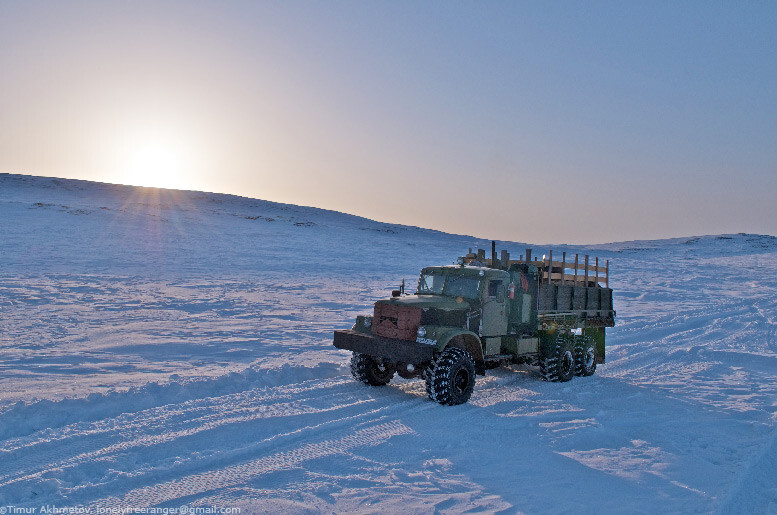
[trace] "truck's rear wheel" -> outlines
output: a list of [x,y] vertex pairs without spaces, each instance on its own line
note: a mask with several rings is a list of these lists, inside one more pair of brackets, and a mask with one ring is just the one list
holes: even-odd
[[576,369],[576,365],[574,349],[574,345],[570,337],[559,335],[556,340],[554,349],[552,353],[540,359],[540,367],[543,378],[547,381],[556,382],[565,382],[570,380],[574,377]]
[[395,372],[394,367],[388,364],[381,363],[371,356],[355,352],[353,353],[350,364],[351,373],[356,380],[372,386],[383,386],[389,383],[393,377]]
[[458,405],[468,401],[474,388],[475,380],[475,367],[473,358],[467,351],[454,347],[449,347],[442,352],[437,359],[433,361],[426,373],[426,385],[427,393],[430,399],[444,405]]
[[579,376],[590,376],[594,374],[596,370],[596,352],[595,343],[590,336],[580,336],[576,338],[575,353],[576,369],[575,374]]

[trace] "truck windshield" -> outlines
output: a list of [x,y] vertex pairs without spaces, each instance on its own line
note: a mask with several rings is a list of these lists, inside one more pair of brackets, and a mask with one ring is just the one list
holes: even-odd
[[419,281],[418,294],[432,294],[441,295],[443,291],[445,280],[445,275],[421,274]]
[[418,294],[426,294],[443,295],[455,297],[459,296],[472,299],[477,299],[480,280],[474,277],[428,273],[426,274],[421,274],[419,281]]
[[457,297],[459,296],[472,299],[476,299],[478,297],[478,293],[480,280],[474,277],[458,276],[451,275],[448,278],[444,291],[444,295]]

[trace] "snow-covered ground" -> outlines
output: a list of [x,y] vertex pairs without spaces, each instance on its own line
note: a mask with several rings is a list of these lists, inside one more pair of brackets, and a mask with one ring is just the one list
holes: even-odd
[[[404,279],[411,285],[422,265],[451,263],[471,247],[488,248],[485,240],[381,223],[338,213],[224,195],[124,187],[76,181],[0,174],[0,511],[65,507],[139,509],[193,507],[240,508],[243,513],[666,512],[777,513],[777,238],[743,234],[551,249],[586,253],[610,260],[617,326],[608,331],[607,363],[592,377],[559,384],[541,381],[537,370],[523,365],[499,369],[478,380],[469,404],[447,408],[427,400],[422,382],[396,379],[386,388],[370,388],[350,379],[347,353],[331,347],[332,330],[346,327]],[[517,256],[526,243],[499,243]],[[539,256],[552,247],[531,245]]]

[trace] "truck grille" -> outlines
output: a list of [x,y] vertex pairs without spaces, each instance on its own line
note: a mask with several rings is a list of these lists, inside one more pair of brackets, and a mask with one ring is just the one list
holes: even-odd
[[382,303],[375,303],[374,316],[372,326],[372,333],[381,337],[415,341],[418,328],[421,319],[422,309],[418,307],[404,306],[400,306]]

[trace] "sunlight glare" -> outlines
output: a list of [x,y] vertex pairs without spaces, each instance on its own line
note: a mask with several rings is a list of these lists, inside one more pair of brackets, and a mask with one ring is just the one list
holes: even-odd
[[182,163],[180,154],[175,151],[169,146],[159,143],[151,143],[136,147],[129,159],[128,182],[134,185],[164,188],[181,188]]

